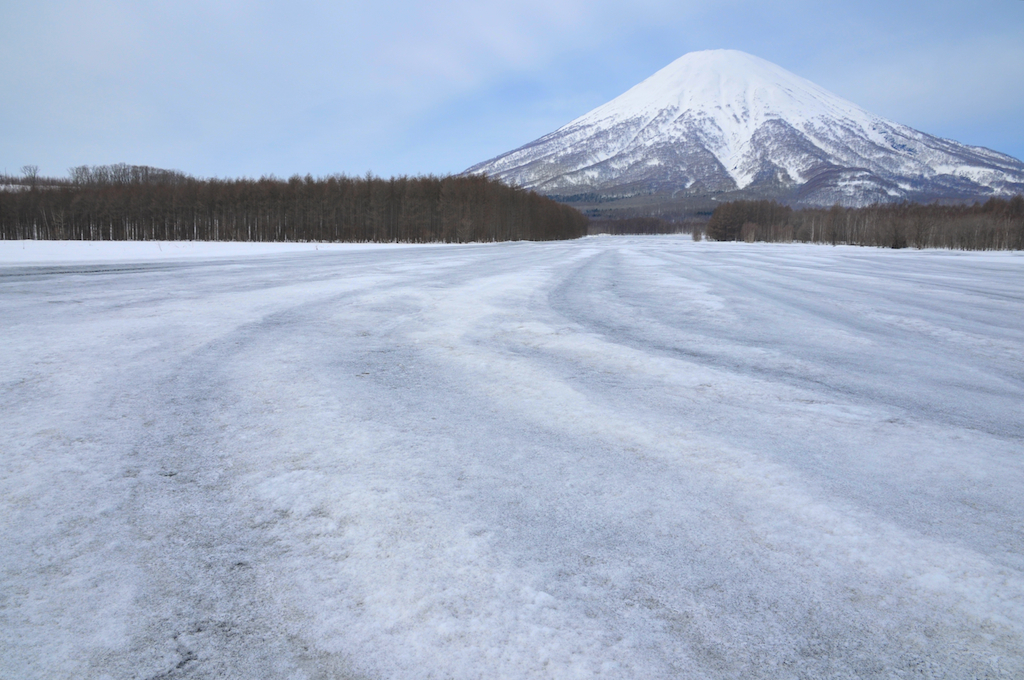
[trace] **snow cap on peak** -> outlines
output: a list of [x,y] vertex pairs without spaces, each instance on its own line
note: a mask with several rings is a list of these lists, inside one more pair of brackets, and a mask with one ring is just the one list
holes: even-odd
[[769,118],[781,118],[792,124],[802,123],[811,118],[825,116],[852,119],[862,122],[871,117],[866,111],[805,79],[761,58],[737,50],[718,49],[688,53],[674,61],[622,95],[569,124],[592,123],[603,120],[649,115],[669,110],[707,114],[726,132],[740,123],[742,128],[756,127]]
[[766,60],[737,50],[719,49],[687,53],[618,97],[564,126],[560,132],[609,130],[624,127],[646,130],[651,141],[670,135],[684,121],[694,121],[703,129],[707,145],[741,188],[753,179],[752,172],[744,169],[755,133],[768,121],[779,120],[796,129],[819,126],[828,127],[838,125],[869,129],[877,118],[850,102]]

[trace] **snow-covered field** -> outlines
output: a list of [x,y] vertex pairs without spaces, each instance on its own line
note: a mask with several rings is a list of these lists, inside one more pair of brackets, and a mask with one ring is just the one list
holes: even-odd
[[6,241],[0,239],[0,265],[54,263],[137,262],[203,258],[246,257],[302,252],[347,251],[396,247],[382,244],[274,242],[267,243],[213,242],[179,241],[171,242],[145,241],[64,241],[30,240]]
[[0,598],[0,678],[769,678],[1024,678],[1024,255],[693,242],[686,237],[603,237],[563,243],[311,249],[172,258],[99,257],[95,251],[34,259],[121,260],[38,264],[0,254]]

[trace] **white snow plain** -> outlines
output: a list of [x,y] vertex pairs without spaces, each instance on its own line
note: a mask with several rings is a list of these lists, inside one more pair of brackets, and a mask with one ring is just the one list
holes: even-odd
[[134,262],[204,258],[245,257],[326,250],[331,251],[346,251],[397,247],[390,244],[360,243],[270,242],[264,243],[250,242],[158,241],[63,241],[41,240],[0,240],[0,265],[58,263]]
[[156,678],[1021,678],[1024,670],[1024,258],[1020,253],[972,253],[794,245],[693,243],[688,237],[604,237],[559,243],[357,248],[121,263],[6,264],[0,267],[0,678]]

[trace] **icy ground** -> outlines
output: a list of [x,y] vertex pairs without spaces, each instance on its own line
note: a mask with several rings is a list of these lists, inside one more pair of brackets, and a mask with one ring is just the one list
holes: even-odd
[[693,243],[684,237],[604,238],[562,243],[362,248],[129,263],[6,264],[0,267],[0,672],[4,678],[1024,678],[1024,256],[791,245]]
[[39,263],[100,262],[124,261],[131,262],[204,258],[213,258],[266,255],[298,252],[379,249],[387,246],[380,244],[276,242],[270,243],[214,242],[179,241],[171,242],[145,241],[64,241],[30,240],[0,241],[0,265]]

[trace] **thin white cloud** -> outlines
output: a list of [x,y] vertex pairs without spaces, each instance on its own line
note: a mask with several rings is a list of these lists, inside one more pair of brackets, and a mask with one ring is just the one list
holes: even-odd
[[[348,171],[427,172],[458,170],[501,150],[496,144],[519,145],[523,129],[544,132],[586,111],[566,111],[543,100],[601,104],[692,48],[733,47],[773,60],[877,112],[913,125],[942,128],[947,123],[1024,111],[1018,95],[1024,82],[1024,3],[993,3],[1008,19],[996,22],[975,6],[914,1],[895,6],[874,2],[837,6],[794,0],[768,5],[739,0],[711,2],[532,0],[504,4],[456,0],[428,3],[391,0],[374,3],[192,1],[140,3],[117,0],[41,1],[31,4],[0,6],[0,127],[0,167],[34,163],[55,174],[74,164],[124,161],[173,166],[202,175]],[[447,117],[488,132],[462,135],[451,125],[428,126]],[[536,116],[535,124],[507,124],[518,116]],[[419,137],[415,154],[406,147],[414,131]],[[461,118],[460,107],[473,109],[473,120]],[[964,27],[964,13],[981,18]]]

